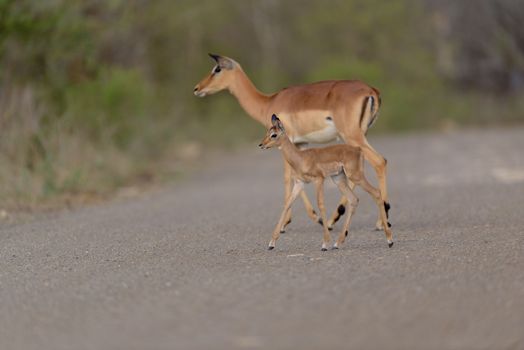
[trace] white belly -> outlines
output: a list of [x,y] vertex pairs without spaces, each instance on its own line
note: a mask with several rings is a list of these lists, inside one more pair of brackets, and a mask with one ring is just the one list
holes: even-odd
[[325,143],[333,141],[338,138],[338,133],[333,121],[326,119],[324,128],[304,135],[300,135],[294,136],[292,141],[295,143]]

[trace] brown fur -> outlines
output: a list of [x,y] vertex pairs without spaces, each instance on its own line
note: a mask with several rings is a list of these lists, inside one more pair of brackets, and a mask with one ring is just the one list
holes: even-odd
[[273,249],[275,245],[292,204],[302,189],[304,183],[315,182],[317,191],[317,200],[321,215],[321,223],[324,230],[322,250],[326,250],[331,239],[326,221],[323,190],[323,184],[326,178],[332,178],[339,188],[342,194],[350,200],[350,209],[339,237],[333,248],[339,248],[346,238],[351,218],[358,203],[358,199],[350,187],[349,182],[360,186],[374,198],[378,207],[381,221],[390,247],[393,243],[392,238],[392,233],[387,223],[386,203],[381,199],[378,190],[368,183],[364,175],[361,148],[344,145],[337,145],[314,149],[300,150],[293,144],[286,134],[285,128],[277,117],[273,116],[272,125],[268,130],[265,137],[259,146],[264,149],[278,147],[282,150],[283,156],[292,168],[295,182],[291,195],[286,199],[286,203],[269,244],[269,249]]
[[[384,158],[370,146],[365,137],[368,125],[377,117],[380,104],[380,95],[378,90],[358,80],[333,80],[289,87],[270,95],[263,94],[255,87],[237,62],[227,57],[211,55],[219,67],[227,67],[218,73],[212,72],[198,83],[194,90],[195,95],[203,97],[226,89],[232,93],[246,112],[253,118],[267,127],[271,126],[270,117],[273,113],[278,114],[287,131],[289,137],[296,143],[321,142],[329,142],[341,137],[346,144],[360,147],[364,156],[371,164],[377,174],[382,200],[387,201],[386,164]],[[286,162],[284,171],[286,198],[290,195],[292,181],[289,166]],[[305,193],[301,193],[308,214],[315,222],[319,219]],[[370,102],[364,112],[362,107],[368,98],[373,98],[375,107],[372,111]],[[327,225],[332,226],[339,213],[335,212]],[[331,117],[335,129],[331,129],[326,117]],[[346,199],[342,198],[339,206],[347,203]],[[379,217],[376,226],[382,225]],[[291,218],[290,213],[285,223]]]

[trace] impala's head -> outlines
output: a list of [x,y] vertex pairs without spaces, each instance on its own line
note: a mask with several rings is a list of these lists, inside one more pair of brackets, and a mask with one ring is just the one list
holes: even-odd
[[258,146],[263,149],[268,149],[276,146],[280,146],[283,137],[286,137],[284,127],[282,123],[278,117],[273,113],[271,123],[272,121],[272,126],[268,130],[263,140]]
[[194,94],[199,97],[203,97],[220,91],[228,88],[235,70],[240,66],[233,60],[227,57],[212,54],[208,54],[216,63],[211,72],[196,85],[194,89]]

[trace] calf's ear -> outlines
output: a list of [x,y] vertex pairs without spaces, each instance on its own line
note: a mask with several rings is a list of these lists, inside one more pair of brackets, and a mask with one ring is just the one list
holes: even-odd
[[272,125],[283,131],[284,131],[284,127],[281,121],[276,115],[277,114],[273,114],[271,119]]

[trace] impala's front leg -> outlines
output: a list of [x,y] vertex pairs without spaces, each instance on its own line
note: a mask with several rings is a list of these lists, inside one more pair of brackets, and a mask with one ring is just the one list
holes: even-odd
[[320,179],[316,181],[317,201],[318,205],[321,215],[323,230],[323,241],[321,251],[327,251],[327,247],[331,241],[331,237],[328,229],[326,217],[326,213],[324,203],[324,189],[323,185],[324,179]]
[[300,180],[295,180],[294,186],[289,197],[287,198],[282,212],[279,220],[273,232],[271,241],[270,242],[268,248],[270,250],[274,249],[276,242],[280,236],[281,228],[284,223],[286,219],[286,215],[290,208],[292,204],[296,199],[300,193],[303,189],[303,182],[299,181]]
[[[284,158],[284,175],[285,197],[286,202],[290,195],[292,186],[293,186],[292,169],[288,162]],[[314,222],[319,222],[319,219],[314,209],[305,192],[301,191],[300,195],[301,195],[303,201],[308,215]],[[281,227],[280,228],[280,233],[284,233],[287,225],[291,222],[291,208],[286,213],[285,218]]]

